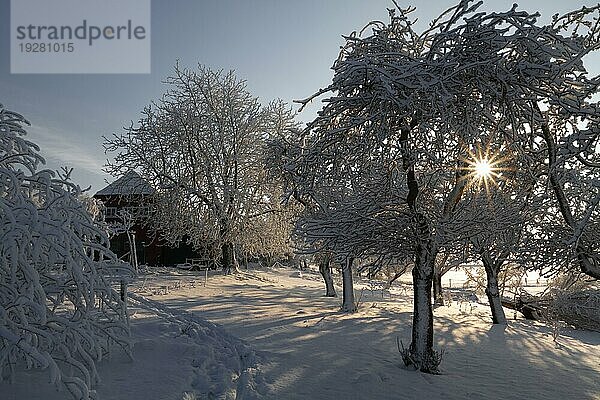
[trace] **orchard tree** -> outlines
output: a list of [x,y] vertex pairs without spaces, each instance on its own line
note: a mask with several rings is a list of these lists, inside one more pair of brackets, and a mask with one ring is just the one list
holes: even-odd
[[[255,208],[243,214],[247,217],[243,219],[244,224],[240,230],[243,234],[237,239],[238,253],[242,255],[247,259],[252,257],[256,257],[269,260],[286,259],[293,253],[292,233],[295,217],[295,207],[291,205],[283,206],[281,204],[282,191],[280,186],[274,185],[269,189],[271,192],[265,195],[262,200],[262,205],[263,209],[257,212]],[[249,214],[254,211],[256,214]]]
[[169,89],[161,99],[144,109],[138,123],[104,141],[106,150],[114,153],[114,160],[107,167],[110,173],[117,176],[130,168],[136,169],[157,191],[152,219],[155,228],[167,242],[174,243],[186,237],[196,248],[207,247],[220,250],[223,269],[229,272],[236,264],[236,249],[243,254],[258,255],[283,251],[278,247],[287,246],[290,222],[280,216],[286,212],[280,204],[280,183],[268,175],[265,166],[265,148],[267,140],[294,128],[293,116],[283,103],[277,102],[264,106],[247,91],[245,82],[237,78],[232,71],[225,73],[200,66],[195,70],[183,69],[176,65],[174,75],[166,79]]
[[136,222],[144,217],[135,214],[135,213],[124,208],[118,210],[116,217],[117,217],[116,221],[112,222],[108,225],[109,236],[110,238],[125,234],[127,239],[129,250],[128,254],[130,263],[136,272],[138,272],[138,264],[136,246],[134,229]]
[[[560,105],[558,115],[571,115],[579,121],[596,110],[583,101],[593,92],[582,70],[581,58],[596,46],[595,32],[582,37],[567,31],[598,12],[596,8],[583,10],[555,20],[552,26],[537,25],[538,15],[512,9],[501,13],[477,12],[480,3],[464,0],[444,13],[422,32],[415,32],[409,10],[390,10],[390,23],[372,22],[359,34],[350,35],[333,67],[334,77],[331,85],[300,103],[306,104],[322,94],[330,94],[318,116],[306,129],[295,158],[288,164],[295,197],[305,204],[310,212],[344,212],[343,203],[357,193],[369,178],[367,171],[390,171],[380,176],[397,179],[396,195],[390,194],[389,201],[405,221],[398,236],[391,228],[385,233],[386,237],[408,236],[409,253],[413,261],[414,314],[411,346],[403,354],[404,361],[426,372],[436,372],[439,358],[433,348],[432,279],[439,250],[459,238],[465,238],[477,220],[457,218],[467,205],[463,200],[465,192],[477,186],[478,175],[501,169],[521,168],[542,149],[537,134],[543,126],[543,112],[535,109],[540,102],[551,108]],[[489,147],[502,150],[506,157],[498,157],[485,151]],[[585,250],[585,262],[590,265],[589,251]],[[597,25],[583,23],[594,32]],[[381,191],[394,186],[383,184]],[[574,106],[573,99],[582,100]]]
[[480,213],[486,217],[481,224],[477,235],[472,235],[469,240],[470,244],[469,248],[472,252],[471,259],[479,260],[483,265],[486,276],[485,293],[487,297],[492,317],[492,323],[497,324],[507,324],[506,318],[501,301],[500,274],[509,264],[521,261],[520,256],[522,231],[526,226],[525,219],[527,210],[525,204],[500,193],[496,193],[477,203],[471,211]]
[[467,27],[453,28],[459,18],[474,10],[465,1],[436,21],[433,27],[420,35],[415,32],[408,17],[409,10],[393,10],[390,24],[372,23],[372,34],[363,38],[352,34],[334,66],[333,84],[319,93],[333,93],[318,116],[307,128],[301,160],[296,162],[297,194],[307,202],[322,203],[322,196],[336,192],[320,182],[335,182],[338,188],[359,192],[374,170],[383,181],[379,186],[383,196],[387,196],[385,203],[375,202],[366,203],[372,208],[385,205],[391,212],[373,215],[393,218],[398,224],[390,225],[374,220],[381,233],[376,236],[382,245],[402,242],[413,263],[414,312],[412,342],[403,360],[426,372],[437,372],[439,360],[433,348],[433,318],[431,295],[434,266],[440,247],[461,229],[453,224],[455,211],[470,180],[478,148],[483,146],[481,131],[491,136],[503,136],[493,115],[500,99],[481,95],[487,88],[480,78],[487,66],[474,60],[479,51],[477,39],[464,36]]
[[[355,261],[363,261],[362,270],[368,269],[371,276],[383,267],[391,264],[400,265],[406,263],[407,243],[406,234],[407,213],[400,207],[396,207],[390,203],[390,193],[397,194],[394,190],[382,191],[375,173],[370,171],[368,180],[358,176],[345,187],[339,186],[333,190],[329,183],[320,199],[320,203],[312,207],[306,207],[296,224],[297,243],[303,243],[305,247],[329,255],[326,260],[335,261],[341,265],[343,289],[342,310],[349,312],[356,311],[353,287],[353,276],[356,269]],[[319,269],[323,275],[328,293],[330,293],[326,263],[322,264]],[[388,235],[390,227],[396,227],[395,235]],[[298,176],[307,177],[304,173]]]
[[523,26],[526,40],[513,39],[503,55],[507,60],[497,65],[504,74],[505,96],[510,101],[504,111],[505,116],[511,119],[510,127],[516,136],[529,135],[531,139],[529,146],[530,153],[544,154],[545,175],[536,193],[541,197],[551,197],[554,203],[545,209],[552,214],[558,212],[561,216],[563,226],[569,238],[555,241],[554,245],[559,248],[566,245],[570,250],[562,260],[576,267],[583,273],[596,279],[600,278],[600,249],[593,239],[594,220],[598,220],[600,197],[599,169],[600,131],[599,125],[600,109],[597,99],[599,76],[590,76],[584,64],[585,57],[600,49],[600,6],[582,8],[561,16],[556,15],[548,26],[536,26],[537,14],[527,16],[528,26]]
[[[542,179],[535,188],[533,200],[539,204],[539,208],[535,213],[534,218],[529,219],[525,228],[522,233],[521,258],[527,269],[534,270],[548,278],[560,275],[569,277],[565,282],[574,283],[594,274],[583,270],[577,247],[585,243],[587,247],[586,253],[591,256],[588,262],[597,258],[600,250],[597,245],[599,234],[600,209],[588,201],[598,190],[598,185],[594,183],[593,173],[597,174],[600,170],[581,168],[574,169],[570,167],[565,170],[566,174],[561,174],[564,187],[565,199],[568,199],[569,209],[575,210],[576,215],[581,216],[580,225],[583,229],[578,232],[573,230],[564,220],[552,187],[546,179]],[[548,165],[543,164],[545,170]],[[585,209],[586,213],[582,214]]]
[[[292,197],[304,207],[296,222],[295,232],[296,244],[301,247],[302,252],[319,254],[319,268],[325,283],[327,296],[335,296],[330,264],[334,262],[341,265],[343,292],[341,309],[348,312],[356,311],[353,288],[354,260],[374,259],[369,269],[375,272],[383,266],[392,263],[402,264],[394,255],[406,258],[403,244],[407,242],[400,237],[401,226],[392,237],[386,237],[384,225],[405,226],[404,221],[408,218],[408,214],[389,200],[397,196],[402,185],[394,185],[394,179],[388,179],[390,173],[398,179],[398,174],[385,168],[381,169],[375,162],[361,168],[356,164],[342,166],[348,174],[326,173],[312,170],[305,157],[313,157],[306,149],[307,138],[300,132],[293,130],[288,132],[288,136],[279,137],[270,142],[269,149],[271,170],[284,177],[287,197]],[[398,245],[392,252],[385,253],[391,239]],[[312,185],[315,190],[307,191],[301,186],[305,183]],[[326,167],[330,172],[338,166]]]
[[[574,97],[580,88],[572,88],[568,96],[580,103],[575,107],[570,104],[566,107],[554,105],[543,111],[537,106],[533,107],[536,112],[538,131],[544,141],[548,157],[547,170],[549,185],[555,201],[552,211],[561,215],[564,228],[556,231],[564,231],[569,236],[553,242],[559,248],[566,244],[570,251],[560,259],[570,265],[574,264],[584,274],[596,279],[600,279],[600,242],[598,242],[598,226],[600,219],[600,130],[598,124],[600,116],[600,107],[596,104],[589,104],[586,96]],[[586,81],[586,93],[595,93],[594,89],[598,87],[598,77],[591,82]]]
[[114,282],[133,274],[130,266],[119,261],[109,249],[109,242],[104,229],[94,219],[95,202],[80,200],[81,189],[68,181],[68,176],[57,176],[53,171],[40,169],[45,163],[39,152],[39,147],[24,138],[27,122],[23,117],[0,106],[0,366],[0,377],[13,376],[20,367],[47,369],[51,382],[65,387],[77,399],[96,398],[91,386],[98,382],[96,363],[106,355],[115,344],[130,352],[128,340],[129,332],[126,304],[112,286]]
[[441,249],[435,262],[434,267],[432,287],[432,291],[435,306],[440,306],[444,305],[444,293],[442,283],[442,279],[444,275],[454,268],[456,268],[466,261],[464,259],[464,249],[460,247],[456,248],[449,244],[446,248]]
[[[509,145],[505,144],[495,151],[488,147],[486,156],[487,164],[476,170],[476,186],[482,186],[486,190],[475,189],[468,192],[463,200],[464,206],[462,215],[458,217],[458,224],[462,225],[477,218],[477,224],[469,233],[462,244],[460,236],[455,247],[464,254],[461,261],[465,264],[480,261],[483,265],[486,277],[485,292],[489,303],[494,324],[507,324],[501,302],[501,292],[500,277],[506,275],[505,268],[509,265],[519,265],[523,267],[531,262],[530,255],[540,251],[531,242],[525,243],[523,236],[537,236],[538,228],[534,228],[529,232],[537,220],[545,216],[547,198],[536,194],[544,171],[543,158],[524,143],[517,148],[524,153],[526,157],[518,157],[510,154]],[[504,163],[511,167],[501,167]],[[505,163],[510,159],[510,164]]]

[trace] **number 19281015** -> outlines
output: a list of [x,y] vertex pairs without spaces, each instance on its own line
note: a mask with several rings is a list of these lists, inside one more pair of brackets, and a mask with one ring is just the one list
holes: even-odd
[[66,52],[70,53],[75,50],[73,42],[66,43],[62,42],[50,43],[41,42],[43,43],[33,42],[26,42],[24,43],[19,43],[19,48],[20,52],[25,53],[60,53],[58,52],[66,53]]

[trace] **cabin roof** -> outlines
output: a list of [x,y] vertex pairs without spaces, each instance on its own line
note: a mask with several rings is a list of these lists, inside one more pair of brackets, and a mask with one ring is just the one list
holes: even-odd
[[102,189],[96,192],[95,196],[112,196],[135,195],[151,195],[155,193],[155,189],[143,178],[138,173],[133,170],[129,170],[122,176]]

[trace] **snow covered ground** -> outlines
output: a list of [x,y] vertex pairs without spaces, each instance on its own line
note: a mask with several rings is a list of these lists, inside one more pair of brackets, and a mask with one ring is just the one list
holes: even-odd
[[[396,338],[409,344],[412,306],[410,286],[402,283],[383,293],[365,280],[357,284],[357,296],[361,301],[359,312],[346,315],[338,311],[340,299],[322,297],[324,287],[318,274],[281,268],[229,276],[212,273],[205,288],[201,273],[171,271],[145,275],[132,288],[131,319],[135,361],[131,361],[117,353],[100,364],[99,371],[102,381],[97,390],[99,399],[336,399],[600,399],[600,333],[562,329],[558,344],[553,341],[553,330],[543,324],[519,319],[510,321],[509,327],[491,326],[487,306],[478,303],[466,292],[455,290],[453,304],[435,309],[435,340],[437,347],[445,350],[441,375],[428,375],[405,369],[397,351]],[[46,383],[48,379],[44,372],[19,373],[14,385],[0,383],[0,399],[64,399],[68,396]]]

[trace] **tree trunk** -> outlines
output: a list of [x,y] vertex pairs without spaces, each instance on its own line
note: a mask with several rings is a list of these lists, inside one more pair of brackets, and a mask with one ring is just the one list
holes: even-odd
[[414,365],[423,372],[432,372],[427,364],[426,360],[433,351],[433,311],[431,301],[432,279],[429,277],[425,277],[418,273],[415,268],[413,272],[414,306],[412,333],[412,341],[410,346],[411,360]]
[[222,243],[222,263],[223,273],[230,274],[232,270],[234,262],[233,245],[232,243]]
[[325,257],[319,264],[319,270],[324,280],[326,288],[326,292],[325,296],[330,297],[336,297],[336,295],[333,278],[331,272],[331,260],[329,257]]
[[435,353],[433,349],[433,311],[431,299],[434,266],[432,260],[435,260],[435,254],[427,254],[431,252],[428,244],[424,249],[421,244],[417,251],[417,255],[412,273],[413,277],[414,305],[412,332],[412,341],[409,350],[409,358],[404,357],[404,361],[407,365],[411,364],[423,372],[432,373],[438,373],[439,359],[436,363],[433,357]]
[[443,306],[444,304],[443,292],[442,283],[442,276],[441,272],[436,268],[434,272],[433,279],[433,292],[434,304],[437,306]]
[[581,245],[577,245],[576,248],[577,259],[580,267],[581,272],[595,279],[600,280],[600,258],[597,253],[593,256],[593,252],[587,249]]
[[489,257],[484,255],[482,259],[487,278],[487,283],[485,292],[487,296],[491,310],[492,316],[493,324],[507,324],[506,317],[502,305],[498,284],[498,274],[500,267],[500,261],[493,262]]
[[353,284],[352,269],[353,257],[348,257],[344,262],[342,268],[343,292],[343,296],[342,311],[347,312],[356,312],[356,306],[354,296]]
[[[414,160],[409,143],[409,135],[412,128],[418,126],[419,118],[413,118],[409,126],[402,126],[400,130],[400,144],[403,168],[406,172],[406,183],[408,187],[406,202],[416,221],[419,236],[413,270],[414,307],[412,331],[412,341],[407,354],[402,354],[404,362],[408,365],[412,364],[424,372],[437,373],[440,359],[436,359],[436,354],[433,349],[433,311],[431,301],[432,280],[437,251],[431,241],[432,233],[428,221],[420,211],[417,202],[419,195],[419,183],[416,177],[414,165]],[[444,206],[444,215],[451,214],[462,195],[467,179],[461,179],[457,174],[457,180],[455,186],[450,193]]]
[[502,305],[507,308],[518,311],[523,314],[524,317],[529,320],[545,320],[544,316],[548,314],[548,303],[539,298],[534,296],[528,297],[524,299],[520,296],[513,300],[505,298],[501,298]]

